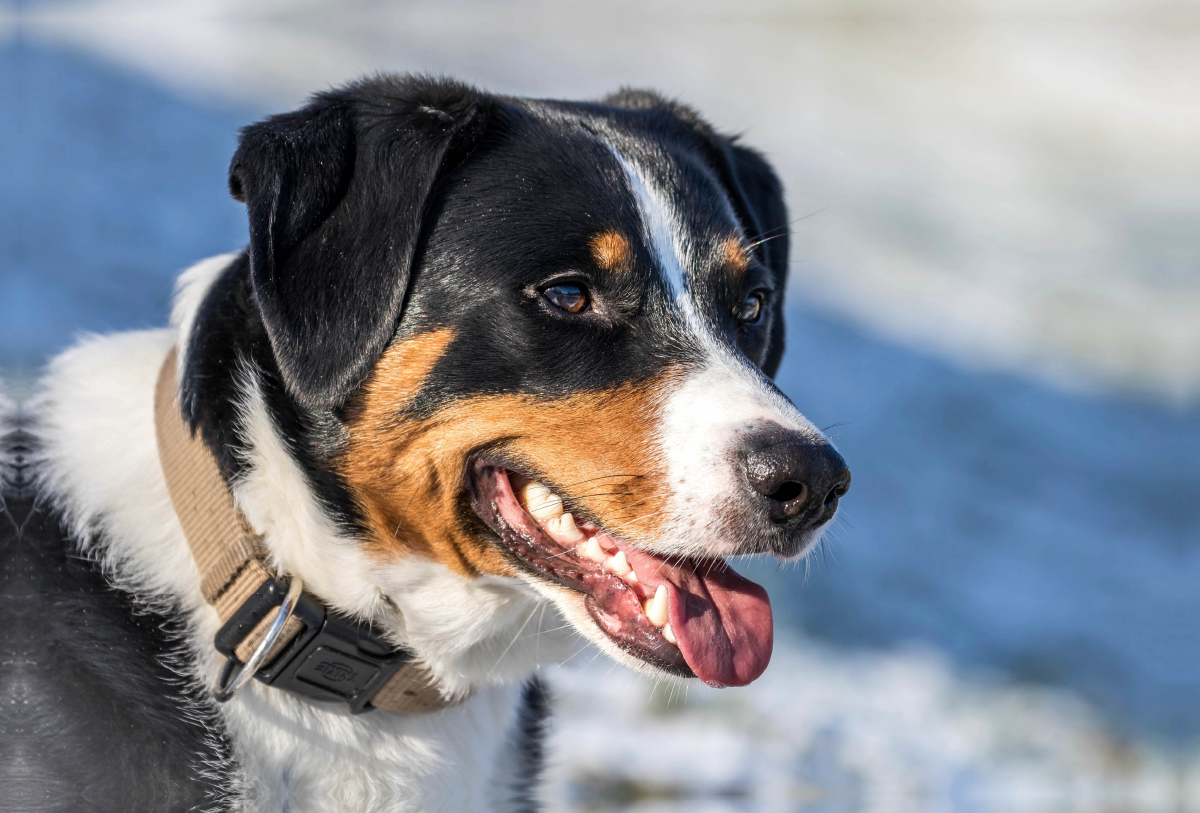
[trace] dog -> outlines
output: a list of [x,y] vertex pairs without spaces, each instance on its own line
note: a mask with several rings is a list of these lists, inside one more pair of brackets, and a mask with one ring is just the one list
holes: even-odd
[[845,460],[772,382],[783,352],[789,225],[780,182],[762,155],[717,132],[691,109],[646,91],[624,90],[596,103],[505,98],[445,79],[383,75],[316,95],[306,107],[245,127],[230,167],[230,192],[248,208],[249,247],[198,263],[178,279],[170,328],[86,338],[51,362],[36,399],[8,427],[5,531],[7,696],[22,701],[6,711],[6,771],[29,798],[55,799],[45,810],[511,811],[536,809],[548,701],[536,669],[590,642],[617,662],[654,677],[740,687],[761,675],[772,653],[772,618],[766,592],[725,563],[731,555],[803,556],[816,545],[851,482]]

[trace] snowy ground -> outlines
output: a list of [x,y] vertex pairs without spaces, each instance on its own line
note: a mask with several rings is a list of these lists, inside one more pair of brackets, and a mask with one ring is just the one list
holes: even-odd
[[564,667],[550,672],[557,708],[546,797],[553,811],[623,810],[638,813],[781,813],[789,811],[897,813],[951,811],[1055,813],[1108,811],[1173,812],[1200,810],[1200,755],[1158,752],[1119,736],[1071,693],[962,675],[932,650],[850,655],[812,641],[792,639],[779,649],[765,677],[746,689],[717,691],[700,686],[655,685],[598,659],[583,668]]

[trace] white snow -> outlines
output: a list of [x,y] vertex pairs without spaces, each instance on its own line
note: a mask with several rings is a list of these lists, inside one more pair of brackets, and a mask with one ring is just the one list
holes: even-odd
[[981,812],[1135,810],[1141,813],[1194,810],[1200,798],[1200,759],[1130,740],[1106,728],[1100,717],[1068,691],[1004,684],[998,677],[961,674],[931,651],[848,653],[802,639],[778,643],[771,666],[759,681],[743,689],[712,690],[699,684],[655,685],[600,658],[582,667],[563,666],[547,673],[556,698],[547,798],[553,811],[626,809],[632,811],[776,811],[810,809],[877,812],[968,810]]

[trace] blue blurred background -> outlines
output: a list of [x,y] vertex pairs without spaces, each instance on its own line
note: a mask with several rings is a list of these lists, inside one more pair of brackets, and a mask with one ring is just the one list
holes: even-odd
[[[622,84],[649,85],[679,96],[768,154],[783,174],[796,218],[788,354],[778,380],[805,413],[834,436],[856,476],[837,528],[806,568],[745,564],[770,590],[781,634],[780,655],[762,683],[740,694],[691,690],[685,699],[596,663],[551,674],[563,700],[550,797],[554,809],[722,810],[865,809],[1200,809],[1200,62],[1200,5],[1191,2],[894,0],[712,3],[369,2],[47,0],[0,7],[0,362],[9,392],[27,396],[41,364],[80,333],[164,324],[173,277],[191,262],[245,243],[244,210],[227,196],[224,173],[241,124],[299,103],[307,93],[375,69],[446,72],[501,92],[593,98]],[[633,767],[623,748],[660,743]]]

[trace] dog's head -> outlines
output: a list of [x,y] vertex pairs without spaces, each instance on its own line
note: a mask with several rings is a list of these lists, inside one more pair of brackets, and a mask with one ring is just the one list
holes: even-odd
[[[815,543],[850,481],[839,454],[771,382],[782,353],[788,224],[780,184],[761,156],[715,133],[691,111],[647,93],[623,92],[598,105],[490,97],[452,82],[382,77],[319,96],[306,108],[246,128],[231,168],[231,191],[248,206],[251,236],[244,303],[270,359],[254,359],[278,390],[272,395],[282,432],[327,506],[342,505],[356,547],[373,565],[380,591],[406,612],[405,598],[388,586],[387,571],[418,561],[498,591],[507,583],[554,606],[579,631],[623,663],[722,685],[745,685],[765,669],[772,646],[771,613],[765,591],[734,573],[723,558],[744,553],[799,557]],[[488,610],[449,603],[437,611],[467,617]],[[204,382],[203,361],[190,354],[191,378]]]

